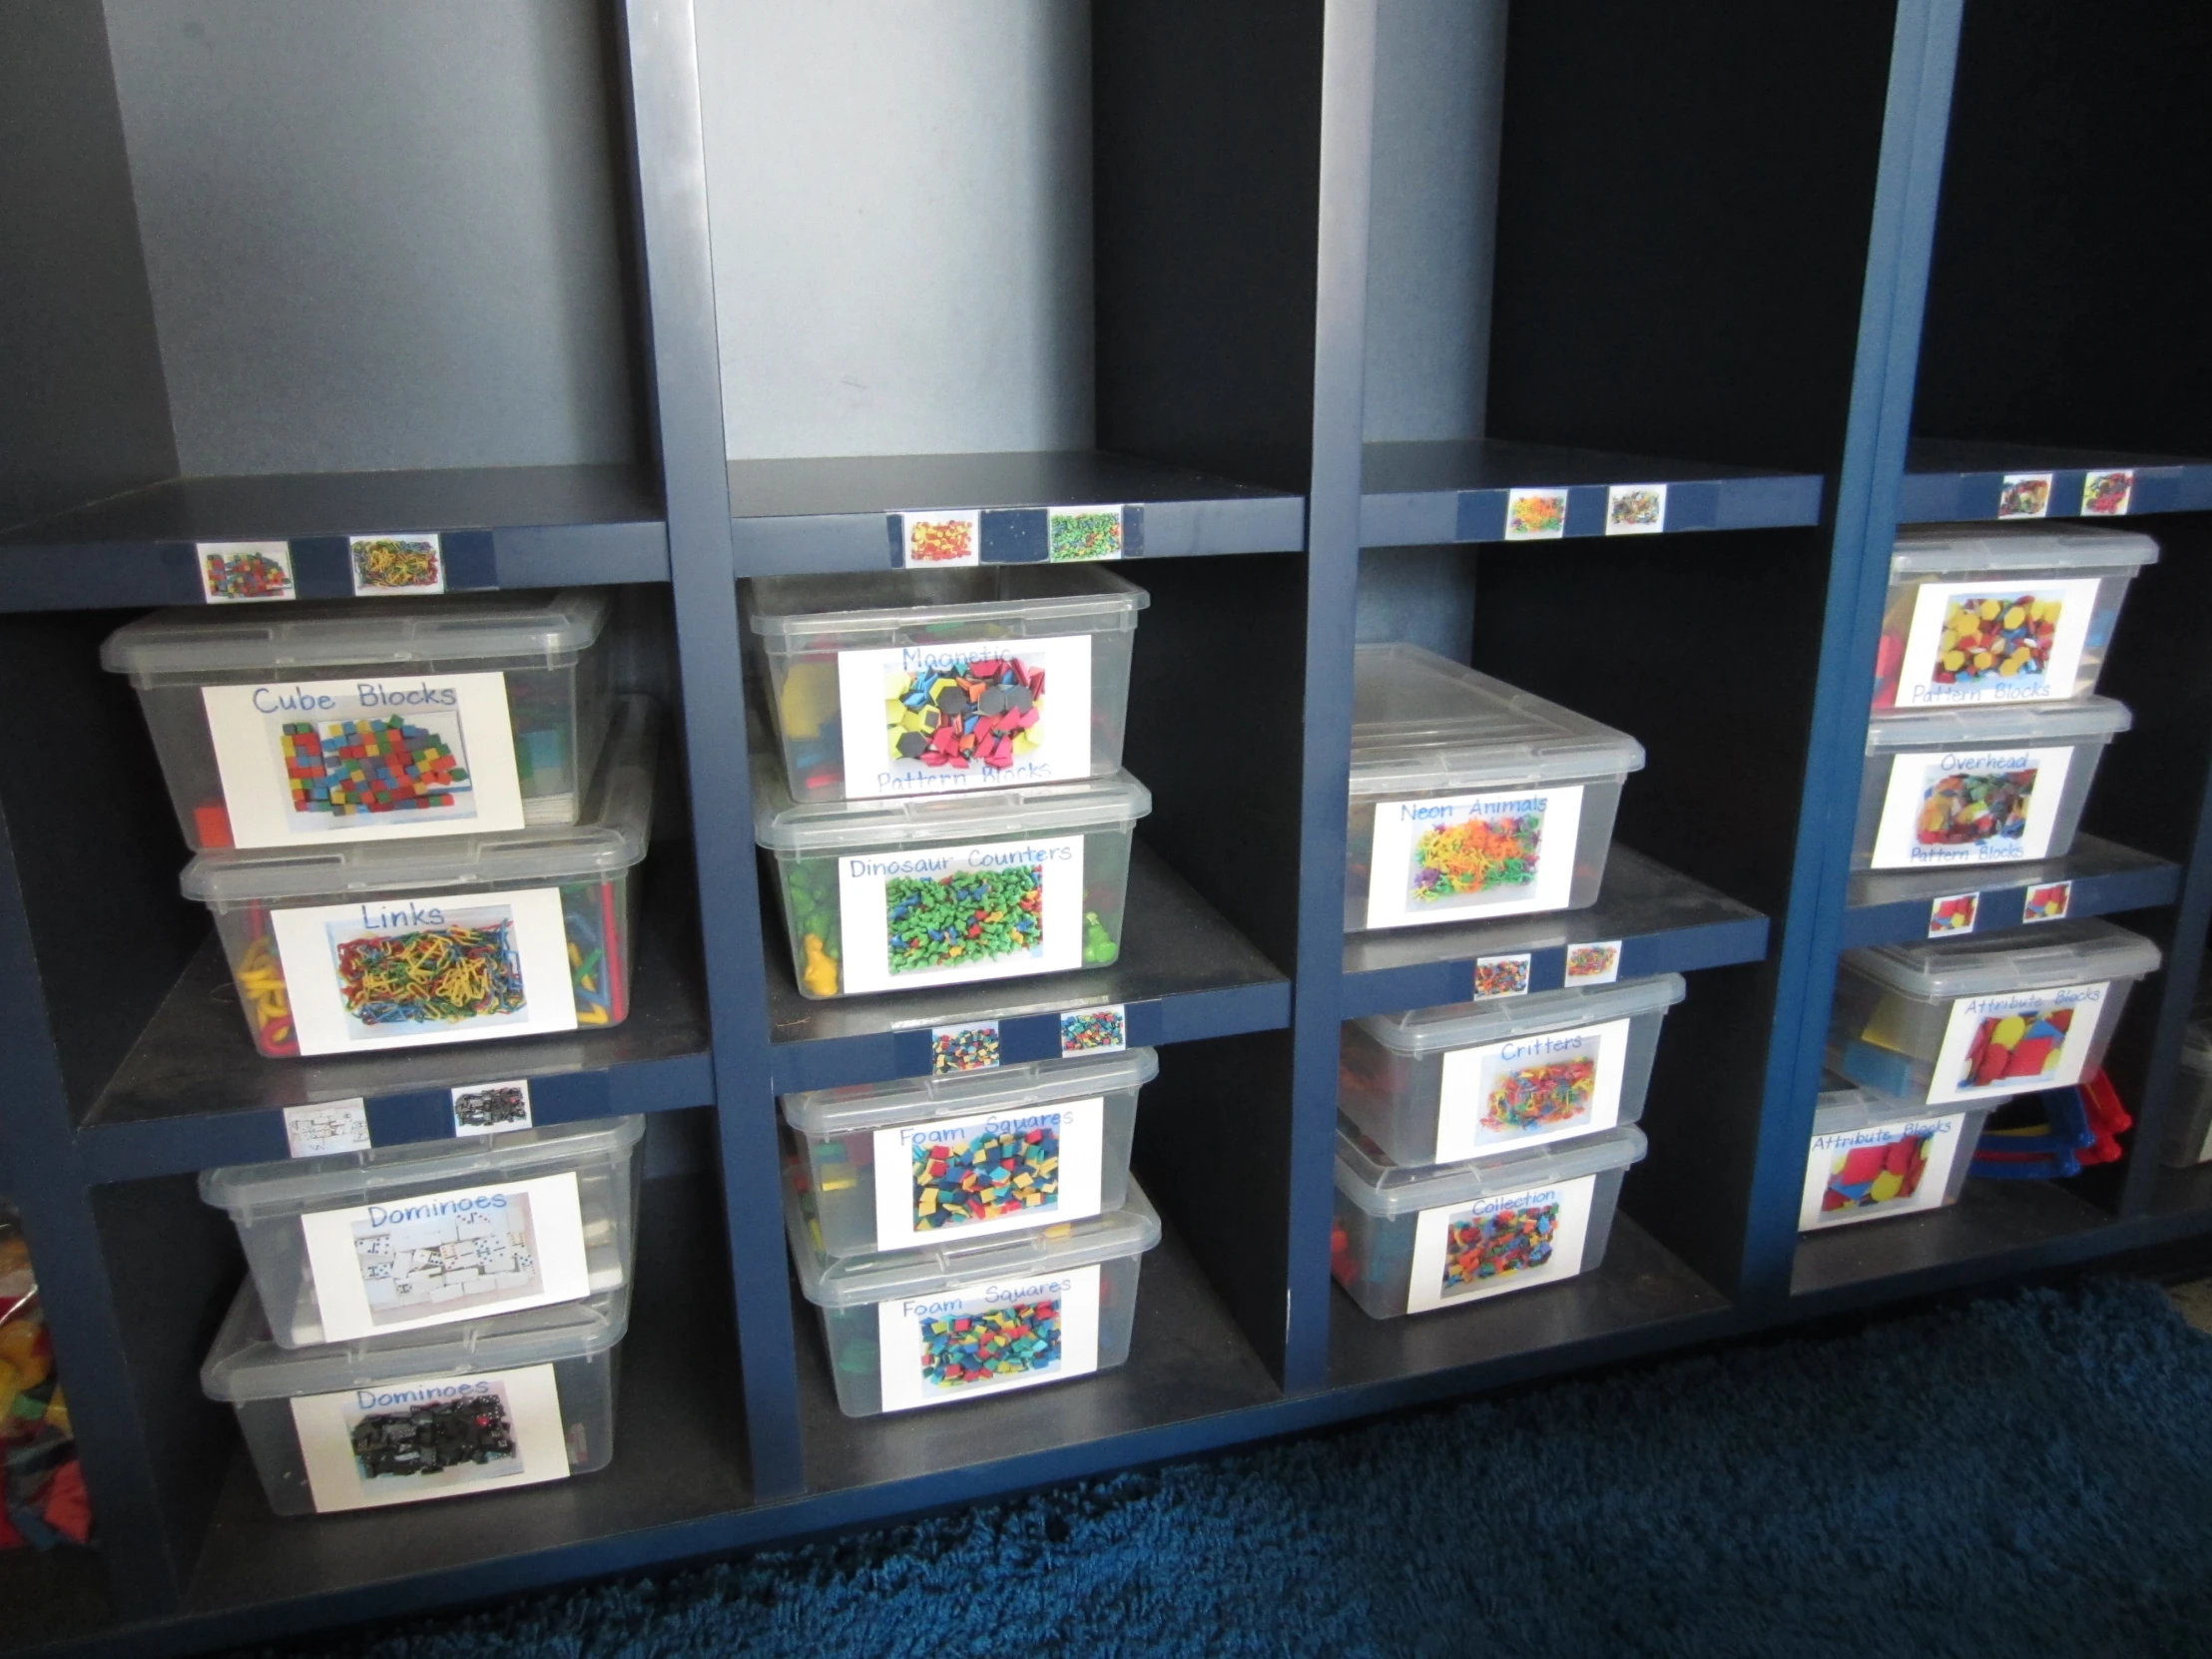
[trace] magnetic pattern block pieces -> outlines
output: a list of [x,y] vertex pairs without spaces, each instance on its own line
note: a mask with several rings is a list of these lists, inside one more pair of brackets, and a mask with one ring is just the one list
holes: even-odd
[[909,675],[886,704],[890,756],[932,768],[1007,770],[1036,746],[1035,729],[1041,717],[1046,673],[1012,658],[977,658]]
[[312,722],[285,723],[279,741],[294,813],[327,813],[337,817],[450,807],[469,783],[469,774],[439,735],[398,717],[331,721],[318,730]]
[[1853,1148],[1835,1155],[1821,1205],[1824,1213],[1871,1207],[1914,1196],[1927,1169],[1932,1133],[1910,1133],[1876,1145]]
[[2058,1066],[2073,1015],[2073,1008],[2058,1008],[2045,1012],[1984,1018],[1966,1048],[1961,1085],[1984,1088],[2007,1080],[2035,1080]]
[[966,1141],[919,1143],[913,1148],[914,1224],[917,1231],[931,1231],[1053,1208],[1057,1203],[1060,1144],[1056,1127],[1034,1127],[1029,1129],[987,1134]]
[[1447,1291],[1543,1266],[1551,1259],[1558,1218],[1558,1203],[1512,1207],[1454,1222],[1447,1237],[1444,1266],[1444,1287]]
[[1062,1315],[1057,1298],[1002,1306],[983,1313],[923,1321],[922,1326],[922,1378],[933,1385],[951,1387],[1051,1369],[1061,1361]]

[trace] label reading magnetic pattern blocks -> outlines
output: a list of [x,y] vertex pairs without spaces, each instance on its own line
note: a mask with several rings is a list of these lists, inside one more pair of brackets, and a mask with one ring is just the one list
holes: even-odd
[[2000,750],[1907,752],[1895,755],[1870,862],[1877,869],[2030,860],[2046,857],[2075,751],[2070,745]]
[[1433,1163],[1445,1163],[1612,1128],[1619,1120],[1626,1052],[1633,1022],[1625,1018],[1565,1030],[1534,1033],[1491,1044],[1449,1051],[1443,1054]]
[[1580,1272],[1597,1177],[1585,1176],[1554,1185],[1421,1212],[1416,1221],[1406,1313],[1419,1313],[1567,1278]]
[[1563,908],[1571,892],[1584,786],[1574,785],[1550,790],[1377,803],[1375,810],[1367,914],[1369,928],[1429,924]]
[[836,655],[844,793],[848,799],[875,799],[1081,779],[1091,776],[1091,640],[1087,634],[1063,637],[845,651]]
[[957,1286],[922,1297],[877,1304],[881,1402],[886,1412],[965,1399],[1094,1373],[1098,1369],[1100,1268],[1094,1265],[1064,1271]]
[[842,856],[837,859],[844,990],[859,993],[984,980],[1075,968],[1082,963],[1083,836],[1077,835]]
[[1102,1188],[1103,1096],[1028,1108],[882,1129],[873,1133],[877,1249],[889,1250],[958,1242],[1021,1229],[1084,1219],[1099,1214]]

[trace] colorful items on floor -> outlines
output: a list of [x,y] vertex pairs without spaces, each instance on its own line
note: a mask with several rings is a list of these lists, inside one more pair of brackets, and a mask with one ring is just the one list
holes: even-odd
[[74,1445],[73,1429],[40,1306],[35,1274],[26,1240],[11,1210],[0,1203],[0,1549],[29,1546],[43,1551],[63,1542],[87,1544],[91,1527],[90,1507]]

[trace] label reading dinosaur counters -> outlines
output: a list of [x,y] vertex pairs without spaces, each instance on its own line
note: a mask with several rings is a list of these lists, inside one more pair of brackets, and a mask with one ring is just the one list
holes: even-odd
[[845,797],[849,799],[889,798],[1074,780],[1091,776],[1091,638],[1087,635],[845,651],[836,656]]
[[1435,1146],[1429,1162],[1453,1162],[1493,1152],[1505,1146],[1530,1146],[1614,1127],[1619,1119],[1625,1058],[1632,1022],[1625,1018],[1567,1030],[1533,1034],[1444,1053]]
[[1596,1180],[1594,1174],[1541,1188],[1421,1212],[1417,1217],[1406,1313],[1419,1313],[1575,1276],[1580,1271]]
[[1800,1230],[1810,1230],[1939,1207],[1960,1145],[1964,1114],[1949,1114],[1813,1137],[1801,1203]]
[[1555,789],[1378,803],[1375,812],[1366,926],[1378,928],[1468,920],[1564,907],[1571,891],[1584,786],[1574,785]]
[[2080,1080],[2112,982],[2108,981],[1959,998],[1952,1005],[1927,1097],[1930,1104],[1980,1098],[1996,1098],[2073,1085]]
[[1929,583],[1919,587],[1899,676],[1897,706],[1907,708],[2066,700],[2075,695],[2075,683],[2100,584],[2098,579],[2017,578],[2011,581],[1998,577],[1973,583]]
[[292,1398],[288,1403],[313,1506],[318,1513],[372,1507],[566,1478],[571,1468],[553,1365],[547,1364],[500,1372],[409,1380]]
[[1099,1266],[972,1283],[912,1299],[887,1301],[878,1305],[881,1402],[886,1412],[965,1399],[1094,1373],[1099,1365]]
[[1079,835],[848,855],[837,858],[844,990],[853,994],[992,979],[1075,968],[1082,964],[1083,837]]
[[1872,867],[1879,869],[1929,867],[1943,864],[2035,860],[2046,856],[2075,749],[2062,746],[1992,750],[1918,751],[1895,755],[1872,854]]
[[960,1242],[1004,1232],[1089,1218],[1101,1211],[1103,1097],[1093,1097],[975,1117],[951,1118],[878,1130],[872,1134],[877,1249],[891,1250]]

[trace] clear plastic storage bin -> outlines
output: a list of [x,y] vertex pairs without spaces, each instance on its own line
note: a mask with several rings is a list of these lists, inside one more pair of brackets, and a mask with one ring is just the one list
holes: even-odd
[[2212,1160],[2212,1021],[2201,1008],[2185,1029],[2169,1133],[2162,1161],[2170,1167],[2185,1168]]
[[642,1116],[203,1171],[201,1197],[232,1216],[276,1343],[285,1348],[350,1342],[585,1299],[626,1285],[632,1260]]
[[2039,924],[2027,932],[1986,938],[1972,936],[1852,949],[1841,957],[1827,1049],[1830,1068],[1911,1108],[1989,1100],[2074,1084],[2100,1063],[2132,983],[2159,967],[2160,953],[2152,942],[2100,919]]
[[1643,748],[1628,736],[1413,645],[1385,644],[1357,647],[1345,922],[1347,932],[1587,907],[1598,897],[1623,781],[1645,764]]
[[272,1510],[286,1517],[496,1491],[599,1470],[612,1459],[619,1349],[630,1313],[627,1287],[597,1298],[400,1336],[299,1349],[275,1344],[252,1282],[236,1298],[201,1372],[204,1392],[233,1406]]
[[1996,1101],[1945,1112],[1904,1102],[1831,1075],[1818,1100],[1802,1198],[1800,1225],[1805,1232],[1926,1211],[1955,1202],[1969,1172],[1974,1149]]
[[[1139,1091],[1159,1071],[1155,1050],[1138,1048],[1090,1059],[1057,1060],[786,1095],[782,1100],[825,1253],[833,1258],[973,1240],[1020,1229],[1080,1220],[1123,1206]],[[898,1179],[879,1187],[877,1171],[890,1170]]]
[[1335,1169],[1336,1201],[1331,1253],[1333,1275],[1365,1313],[1378,1320],[1453,1307],[1495,1295],[1561,1281],[1598,1268],[1604,1257],[1625,1172],[1645,1155],[1646,1137],[1634,1126],[1452,1164],[1401,1168],[1348,1121],[1340,1118]]
[[2068,701],[2093,692],[2130,581],[2159,555],[2155,542],[2140,533],[2103,528],[1954,526],[1902,531],[1895,545],[1878,657],[1874,707],[1906,709]]
[[975,1242],[833,1259],[826,1255],[795,1180],[786,1179],[787,1230],[802,1292],[818,1308],[840,1411],[851,1416],[953,1403],[1112,1370],[1128,1358],[1142,1255],[1160,1241],[1159,1219],[1135,1180],[1129,1181],[1123,1208],[1084,1220]]
[[788,792],[799,801],[894,798],[1075,780],[1114,773],[1121,762],[1134,630],[1149,596],[1122,576],[1098,567],[1037,564],[754,579],[746,586],[747,613],[781,745]]
[[606,729],[608,695],[600,638],[610,605],[603,589],[305,603],[244,614],[195,608],[158,612],[122,627],[103,647],[102,663],[136,686],[186,839],[194,849],[314,845],[331,841],[447,834],[572,823]]
[[1119,954],[1134,823],[1152,810],[1146,787],[1122,772],[1080,782],[918,800],[795,803],[784,789],[772,759],[754,757],[756,839],[775,856],[797,983],[806,997],[821,998],[993,980],[1110,964]]
[[2092,697],[2084,702],[1899,713],[1874,718],[1869,726],[1852,860],[1853,869],[1938,868],[2063,857],[2070,849],[2104,746],[2132,725],[2128,709],[2113,700]]
[[1640,1118],[1665,1011],[1686,994],[1682,977],[1668,974],[1648,979],[1361,1018],[1343,1025],[1339,1109],[1396,1164],[1412,1166],[1453,1162],[1632,1124]]
[[648,850],[658,719],[649,699],[618,700],[612,730],[581,821],[573,826],[384,843],[362,842],[288,849],[203,851],[184,870],[182,890],[213,910],[251,1035],[265,1056],[335,1055],[606,1027],[627,1018],[636,886],[632,872]]

